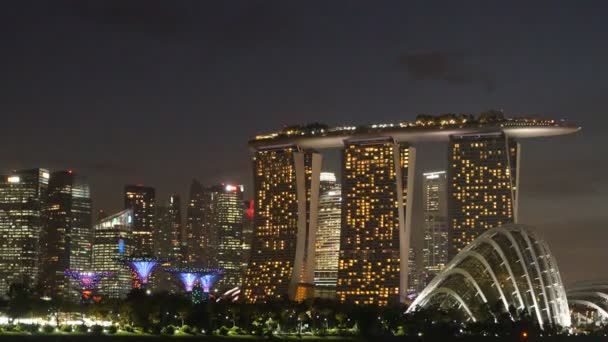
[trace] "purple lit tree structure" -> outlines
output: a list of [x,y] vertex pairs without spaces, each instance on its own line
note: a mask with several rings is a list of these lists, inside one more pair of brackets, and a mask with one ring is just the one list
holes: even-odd
[[210,289],[214,284],[225,272],[221,269],[213,269],[209,268],[202,272],[199,279],[203,290],[203,295],[205,298],[209,298]]
[[113,272],[90,272],[75,270],[68,270],[70,269],[64,271],[64,274],[69,277],[78,281],[80,286],[78,287],[81,292],[81,299],[84,304],[92,299],[96,302],[98,302],[102,299],[96,293],[97,288],[100,281],[105,278],[113,275]]
[[169,268],[164,270],[176,276],[180,280],[183,285],[185,291],[188,293],[192,292],[194,286],[196,282],[198,282],[200,277],[202,273],[207,270],[202,268],[180,267],[182,268]]
[[161,265],[164,261],[157,258],[151,257],[142,257],[132,256],[130,257],[125,257],[118,259],[122,262],[129,267],[130,267],[132,275],[133,281],[133,288],[145,289],[149,282],[149,278],[152,273],[157,267]]

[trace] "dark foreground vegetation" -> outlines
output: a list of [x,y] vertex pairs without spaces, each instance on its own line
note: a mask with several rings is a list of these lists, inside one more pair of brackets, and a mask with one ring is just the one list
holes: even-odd
[[[529,315],[512,309],[508,312],[493,312],[491,318],[483,321],[463,323],[458,311],[449,312],[437,309],[429,309],[406,314],[406,307],[401,305],[381,308],[360,306],[347,306],[334,301],[317,299],[300,303],[285,301],[253,305],[212,299],[195,305],[188,297],[165,293],[147,295],[144,291],[133,290],[125,300],[104,300],[99,303],[83,304],[64,303],[51,300],[42,300],[26,287],[13,287],[11,291],[9,301],[0,304],[0,316],[8,317],[9,323],[0,326],[0,341],[52,340],[57,341],[92,341],[97,340],[130,341],[140,338],[158,340],[173,337],[207,341],[231,339],[371,340],[382,341],[468,341],[485,340],[518,341],[608,341],[606,327],[590,327],[580,332],[588,336],[570,336],[568,331],[556,326],[539,327]],[[47,321],[40,324],[23,324],[19,319],[38,318]],[[112,324],[105,327],[94,323],[87,326],[81,323],[90,320]]]

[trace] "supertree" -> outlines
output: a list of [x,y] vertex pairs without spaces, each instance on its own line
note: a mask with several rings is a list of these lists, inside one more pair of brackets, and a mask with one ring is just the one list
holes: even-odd
[[202,272],[199,279],[203,292],[203,298],[209,298],[210,290],[216,281],[223,276],[225,270],[212,268],[208,268],[203,272]]
[[135,288],[145,289],[149,282],[149,278],[152,273],[155,269],[166,261],[154,257],[130,256],[118,258],[117,260],[123,263],[131,269],[133,283],[132,287]]
[[177,267],[175,268],[166,268],[165,271],[172,274],[178,278],[181,282],[183,284],[184,290],[188,293],[192,292],[194,286],[196,282],[198,282],[201,275],[206,269],[202,268],[186,267]]
[[78,281],[79,283],[79,289],[81,293],[81,300],[84,304],[92,299],[96,302],[98,302],[102,299],[96,293],[98,284],[101,280],[114,274],[113,272],[99,272],[72,270],[64,270],[64,274],[69,277]]

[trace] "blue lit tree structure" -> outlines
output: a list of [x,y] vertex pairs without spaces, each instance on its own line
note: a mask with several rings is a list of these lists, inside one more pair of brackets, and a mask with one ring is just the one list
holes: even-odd
[[196,282],[198,282],[200,277],[207,269],[202,268],[183,267],[179,268],[169,268],[164,270],[176,276],[180,280],[183,285],[185,291],[188,293],[192,292]]
[[207,268],[201,274],[199,279],[203,292],[203,296],[205,299],[209,298],[210,289],[214,284],[225,272],[221,269]]
[[117,259],[127,265],[131,270],[133,281],[133,288],[145,289],[148,285],[150,276],[158,266],[159,266],[166,261],[153,257],[147,257],[132,256],[128,257],[124,257]]
[[86,303],[93,299],[97,303],[102,299],[96,293],[99,282],[104,278],[112,276],[114,272],[91,272],[75,270],[68,270],[70,269],[64,271],[64,274],[69,277],[78,281],[79,283],[79,289],[81,292],[81,297],[82,303]]

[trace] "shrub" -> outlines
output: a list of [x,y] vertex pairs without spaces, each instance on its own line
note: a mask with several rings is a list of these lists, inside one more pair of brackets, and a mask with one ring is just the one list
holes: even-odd
[[36,333],[39,332],[39,325],[35,324],[30,324],[18,323],[15,328],[15,331],[18,332]]
[[82,324],[78,325],[76,325],[74,330],[79,333],[84,333],[88,332],[88,329],[86,325]]
[[161,329],[161,334],[166,335],[174,335],[175,331],[175,330],[174,326],[170,325],[166,326]]
[[67,333],[71,333],[73,330],[71,325],[64,324],[60,326],[59,330],[62,332]]
[[117,332],[117,330],[116,326],[112,325],[109,326],[105,328],[105,332],[108,334],[116,334]]
[[222,326],[215,331],[216,335],[227,336],[229,331],[231,331],[226,326]]
[[233,326],[235,327],[230,328],[230,330],[228,334],[232,336],[241,335],[246,335],[246,333],[244,330],[237,326]]
[[47,324],[42,327],[42,332],[46,334],[49,334],[55,332],[55,327],[52,326]]
[[184,325],[180,328],[180,332],[186,334],[193,334],[196,332],[188,325]]
[[134,331],[133,327],[129,325],[125,325],[120,329],[126,332],[133,333]]
[[3,327],[3,331],[8,332],[10,332],[15,331],[16,327],[14,324],[9,324],[11,323],[4,325]]
[[102,335],[103,333],[103,327],[99,325],[92,325],[90,329],[90,333],[94,335]]

